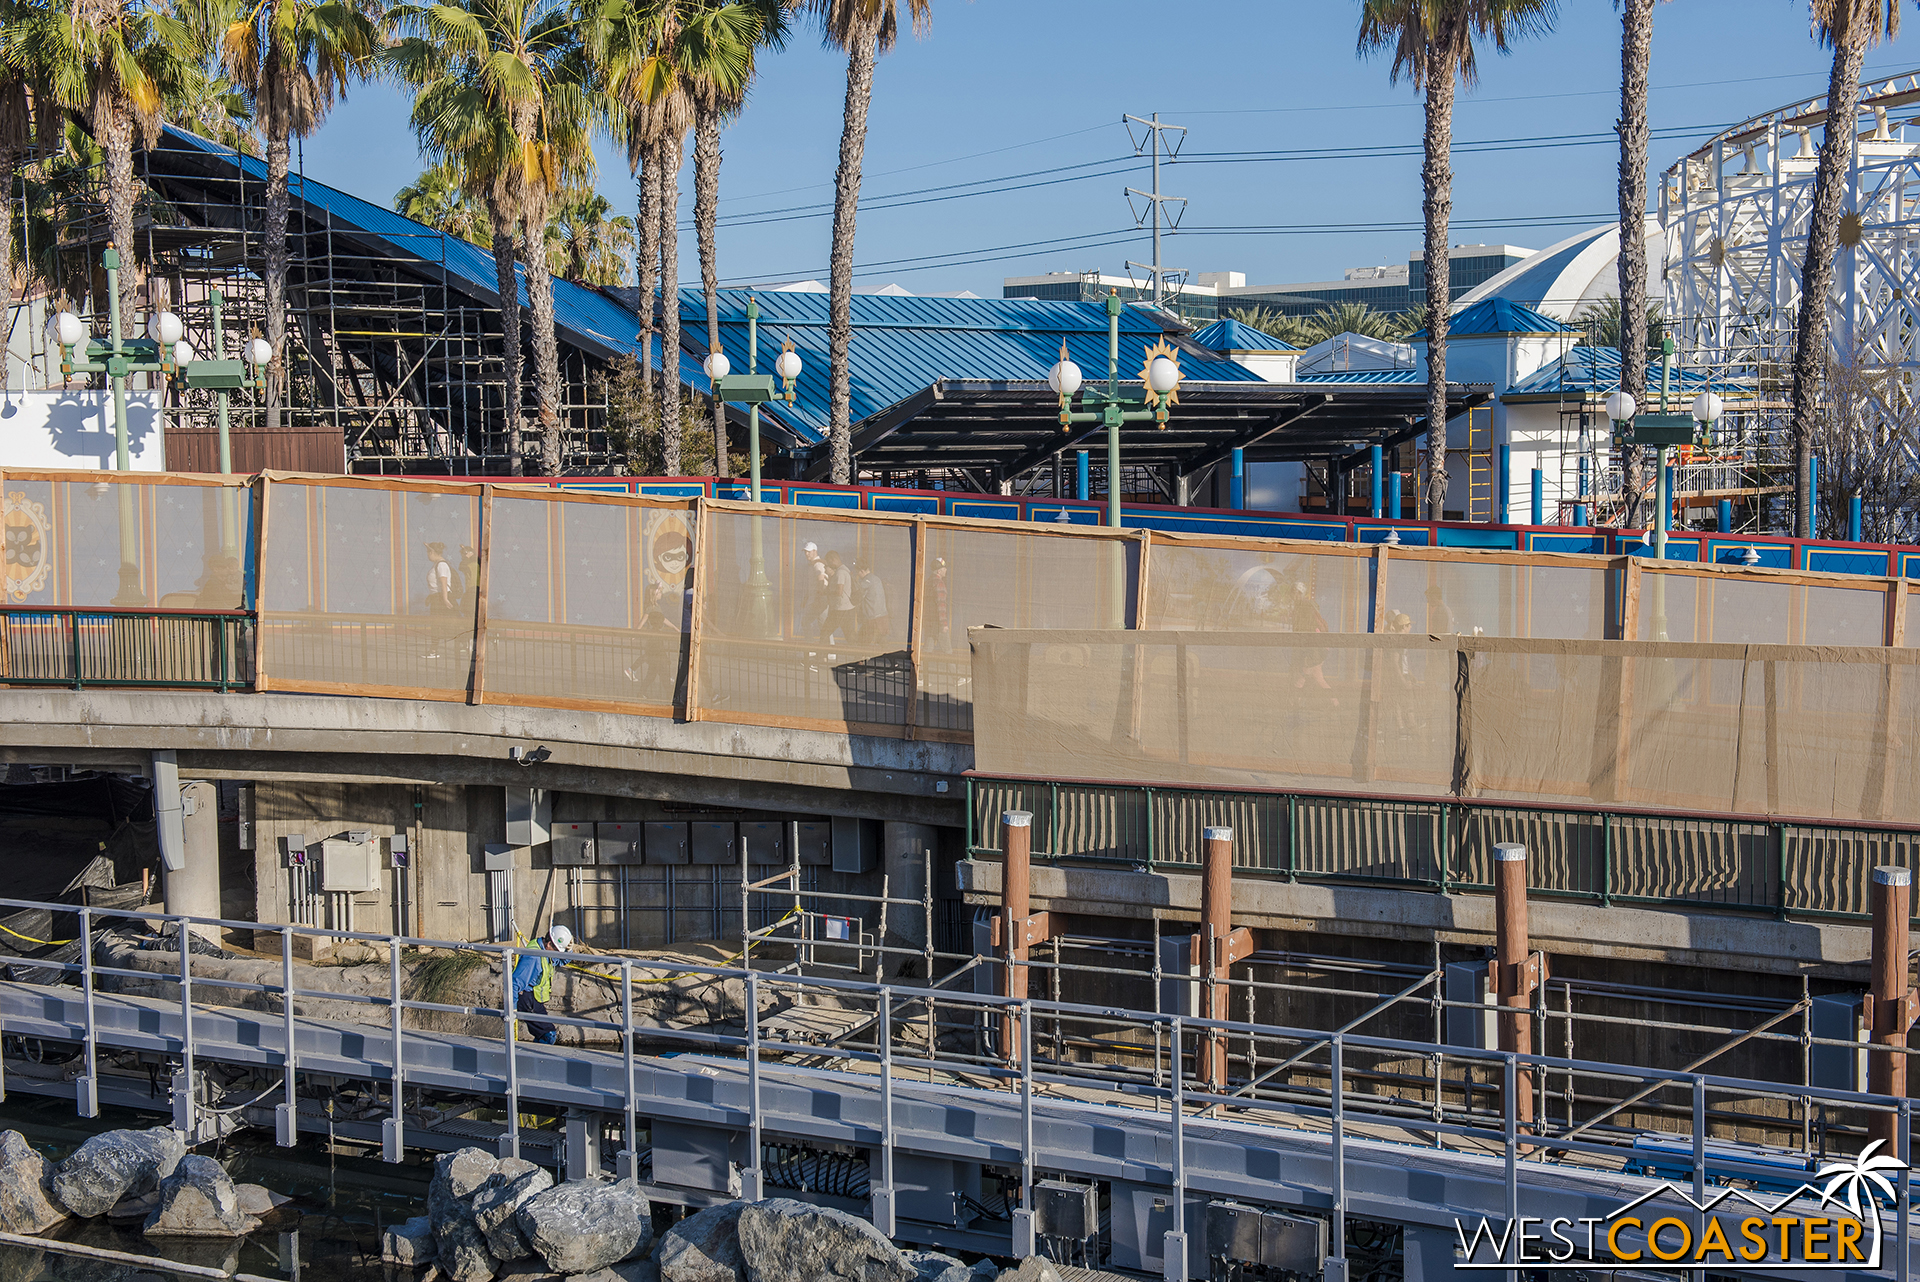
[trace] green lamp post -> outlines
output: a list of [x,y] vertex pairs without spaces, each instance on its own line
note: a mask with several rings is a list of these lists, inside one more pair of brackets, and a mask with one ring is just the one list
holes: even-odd
[[[1119,380],[1119,319],[1123,305],[1116,292],[1110,292],[1105,302],[1109,332],[1109,368],[1105,391],[1083,387],[1083,374],[1062,343],[1059,361],[1049,371],[1048,384],[1059,396],[1059,419],[1063,432],[1076,423],[1103,423],[1107,429],[1108,525],[1116,528],[1121,525],[1120,452],[1119,432],[1123,422],[1152,421],[1164,429],[1170,408],[1176,403],[1181,374],[1175,350],[1163,339],[1147,350],[1140,375],[1141,393],[1138,397],[1121,395]],[[1076,412],[1070,407],[1077,392],[1088,409]]]
[[[724,403],[746,404],[749,408],[750,498],[756,504],[763,501],[759,425],[760,405],[774,400],[794,403],[796,383],[804,364],[789,339],[774,364],[783,386],[776,392],[773,375],[757,373],[757,329],[759,314],[757,299],[749,295],[746,311],[749,329],[748,373],[736,375],[730,372],[730,362],[724,351],[715,350],[702,365],[710,380],[715,398]],[[758,636],[776,636],[771,587],[765,571],[762,518],[754,515],[750,580],[750,627]]]
[[[231,469],[226,413],[227,392],[247,385],[264,386],[262,379],[247,377],[240,360],[195,360],[191,347],[183,341],[184,327],[178,315],[163,311],[150,318],[147,338],[127,338],[122,332],[118,284],[121,261],[116,248],[110,243],[103,252],[109,320],[107,341],[90,342],[87,324],[71,312],[60,312],[49,324],[49,334],[60,350],[60,368],[64,380],[78,373],[104,373],[111,389],[114,422],[116,471],[131,471],[126,408],[127,379],[134,373],[159,373],[179,386],[219,390],[220,461],[223,473]],[[120,590],[112,603],[126,608],[147,605],[139,565],[132,490],[123,484],[120,488]],[[256,338],[248,354],[255,367],[264,367],[267,343]],[[234,547],[230,522],[223,522],[223,552]],[[220,334],[220,294],[214,293],[216,343]]]

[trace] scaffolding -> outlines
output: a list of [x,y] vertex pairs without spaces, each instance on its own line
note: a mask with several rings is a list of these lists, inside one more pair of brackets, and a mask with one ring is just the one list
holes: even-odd
[[[500,311],[493,291],[475,285],[476,262],[492,277],[492,258],[455,238],[305,180],[298,156],[289,183],[284,391],[279,432],[266,440],[267,398],[255,390],[234,394],[229,413],[242,471],[265,466],[376,473],[502,474],[510,469]],[[259,163],[169,130],[156,147],[139,152],[134,254],[146,311],[167,306],[183,319],[187,340],[202,357],[238,357],[247,338],[267,332],[264,269],[266,183]],[[618,471],[624,454],[608,431],[607,356],[570,343],[560,342],[564,419],[563,470]],[[102,172],[82,174],[60,220],[55,291],[104,322],[104,281],[96,267],[107,239]],[[214,396],[204,391],[168,391],[169,466],[177,470],[213,470]],[[530,425],[536,413],[531,354],[523,366],[521,414]],[[215,352],[212,298],[223,295],[225,351]],[[142,331],[144,315],[125,319],[129,334]],[[249,456],[249,437],[263,454]]]

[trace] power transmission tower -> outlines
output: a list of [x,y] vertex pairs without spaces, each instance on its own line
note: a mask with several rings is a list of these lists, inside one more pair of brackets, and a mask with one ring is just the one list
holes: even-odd
[[[1151,191],[1142,191],[1129,187],[1124,190],[1138,226],[1151,221],[1152,243],[1152,262],[1145,264],[1128,261],[1125,265],[1131,271],[1137,269],[1147,272],[1151,281],[1151,302],[1156,307],[1166,307],[1178,296],[1188,270],[1165,267],[1162,257],[1162,235],[1177,228],[1187,206],[1186,198],[1163,195],[1160,185],[1160,169],[1163,158],[1170,163],[1176,158],[1186,139],[1186,127],[1161,123],[1156,111],[1150,119],[1122,115],[1136,154],[1151,154]],[[1176,204],[1178,211],[1170,220],[1166,218],[1163,207]],[[1133,203],[1136,196],[1147,202],[1145,212]],[[1170,148],[1162,134],[1177,134]],[[1135,124],[1144,128],[1136,135]]]

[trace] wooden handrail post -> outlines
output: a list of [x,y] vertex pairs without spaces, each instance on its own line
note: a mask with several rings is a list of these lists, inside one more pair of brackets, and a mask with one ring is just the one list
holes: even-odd
[[[1902,1099],[1907,1093],[1907,1067],[1905,1050],[1917,1003],[1908,979],[1908,966],[1912,872],[1904,866],[1884,865],[1872,869],[1870,995],[1866,1011],[1871,1041],[1886,1050],[1869,1054],[1869,1092]],[[1895,1140],[1896,1114],[1875,1113],[1870,1120],[1869,1134],[1887,1141],[1890,1152]]]

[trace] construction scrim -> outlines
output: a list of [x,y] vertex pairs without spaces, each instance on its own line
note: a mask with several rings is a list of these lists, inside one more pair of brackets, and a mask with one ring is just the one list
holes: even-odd
[[1474,637],[1300,636],[1254,633],[979,632],[971,633],[976,698],[990,713],[976,717],[977,767],[985,772],[1026,777],[1666,808],[1716,813],[1759,813],[1839,820],[1920,823],[1920,798],[1903,784],[1920,766],[1920,657],[1903,648],[1732,645]]

